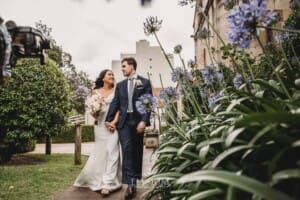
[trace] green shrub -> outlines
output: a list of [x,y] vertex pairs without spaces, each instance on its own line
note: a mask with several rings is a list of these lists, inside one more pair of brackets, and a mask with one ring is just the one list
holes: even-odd
[[[69,125],[61,134],[53,136],[52,137],[52,143],[74,143],[75,141],[75,130],[76,132],[75,126]],[[82,125],[82,142],[93,142],[94,140],[94,126],[92,125]],[[44,143],[44,139],[39,139],[38,142],[43,143]]]
[[18,144],[19,145],[16,145],[14,149],[15,153],[24,153],[32,151],[35,149],[36,143],[37,141],[34,139],[29,139],[31,140],[27,140]]
[[53,135],[61,132],[67,122],[68,116],[67,116],[70,109],[70,90],[67,82],[60,68],[51,60],[47,60],[46,65],[41,65],[37,59],[20,59],[17,64],[12,70],[12,77],[8,84],[0,88],[0,144],[7,145],[12,145],[20,151],[25,151],[30,145],[26,147],[22,147],[23,141],[28,141],[35,138],[42,137],[46,134]]

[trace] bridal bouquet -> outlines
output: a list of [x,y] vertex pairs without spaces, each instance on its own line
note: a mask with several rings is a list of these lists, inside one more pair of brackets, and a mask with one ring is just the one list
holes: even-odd
[[88,109],[89,112],[93,114],[98,115],[105,110],[106,104],[106,102],[105,102],[103,97],[98,93],[94,93],[96,94],[93,94],[87,97],[86,105]]

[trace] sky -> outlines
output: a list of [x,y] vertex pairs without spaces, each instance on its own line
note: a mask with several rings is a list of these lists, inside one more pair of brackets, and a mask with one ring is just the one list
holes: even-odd
[[[119,60],[121,53],[135,53],[135,42],[143,39],[147,39],[152,47],[158,45],[153,36],[146,36],[143,31],[143,23],[148,16],[156,16],[163,21],[162,28],[158,34],[162,44],[168,53],[172,53],[174,46],[181,44],[183,48],[182,55],[185,60],[193,59],[194,55],[194,46],[193,39],[190,37],[193,33],[193,26],[194,8],[187,6],[183,7],[178,5],[178,0],[152,0],[151,6],[141,7],[139,0],[35,0],[0,0],[0,16],[6,20],[14,20],[19,26],[35,26],[35,22],[41,21],[48,26],[52,28],[52,36],[58,45],[62,47],[64,51],[72,54],[72,61],[76,68],[85,72],[94,80],[98,75],[101,70],[111,67],[112,60]],[[175,59],[175,65],[180,66],[179,59]]]

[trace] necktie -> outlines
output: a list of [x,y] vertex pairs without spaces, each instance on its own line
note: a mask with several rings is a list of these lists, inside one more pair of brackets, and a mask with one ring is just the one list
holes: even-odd
[[130,78],[128,79],[129,81],[128,96],[128,110],[129,112],[133,112],[133,106],[132,99],[134,88],[133,84],[134,82],[134,78]]

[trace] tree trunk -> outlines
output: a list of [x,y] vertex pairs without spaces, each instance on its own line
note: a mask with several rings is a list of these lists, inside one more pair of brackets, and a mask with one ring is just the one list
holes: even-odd
[[47,155],[51,155],[51,147],[52,139],[50,135],[46,135],[45,151],[46,156]]
[[80,165],[81,163],[81,128],[80,124],[78,125],[76,125],[76,129],[75,142],[75,154],[74,152],[75,158],[74,158],[75,160],[75,165]]

